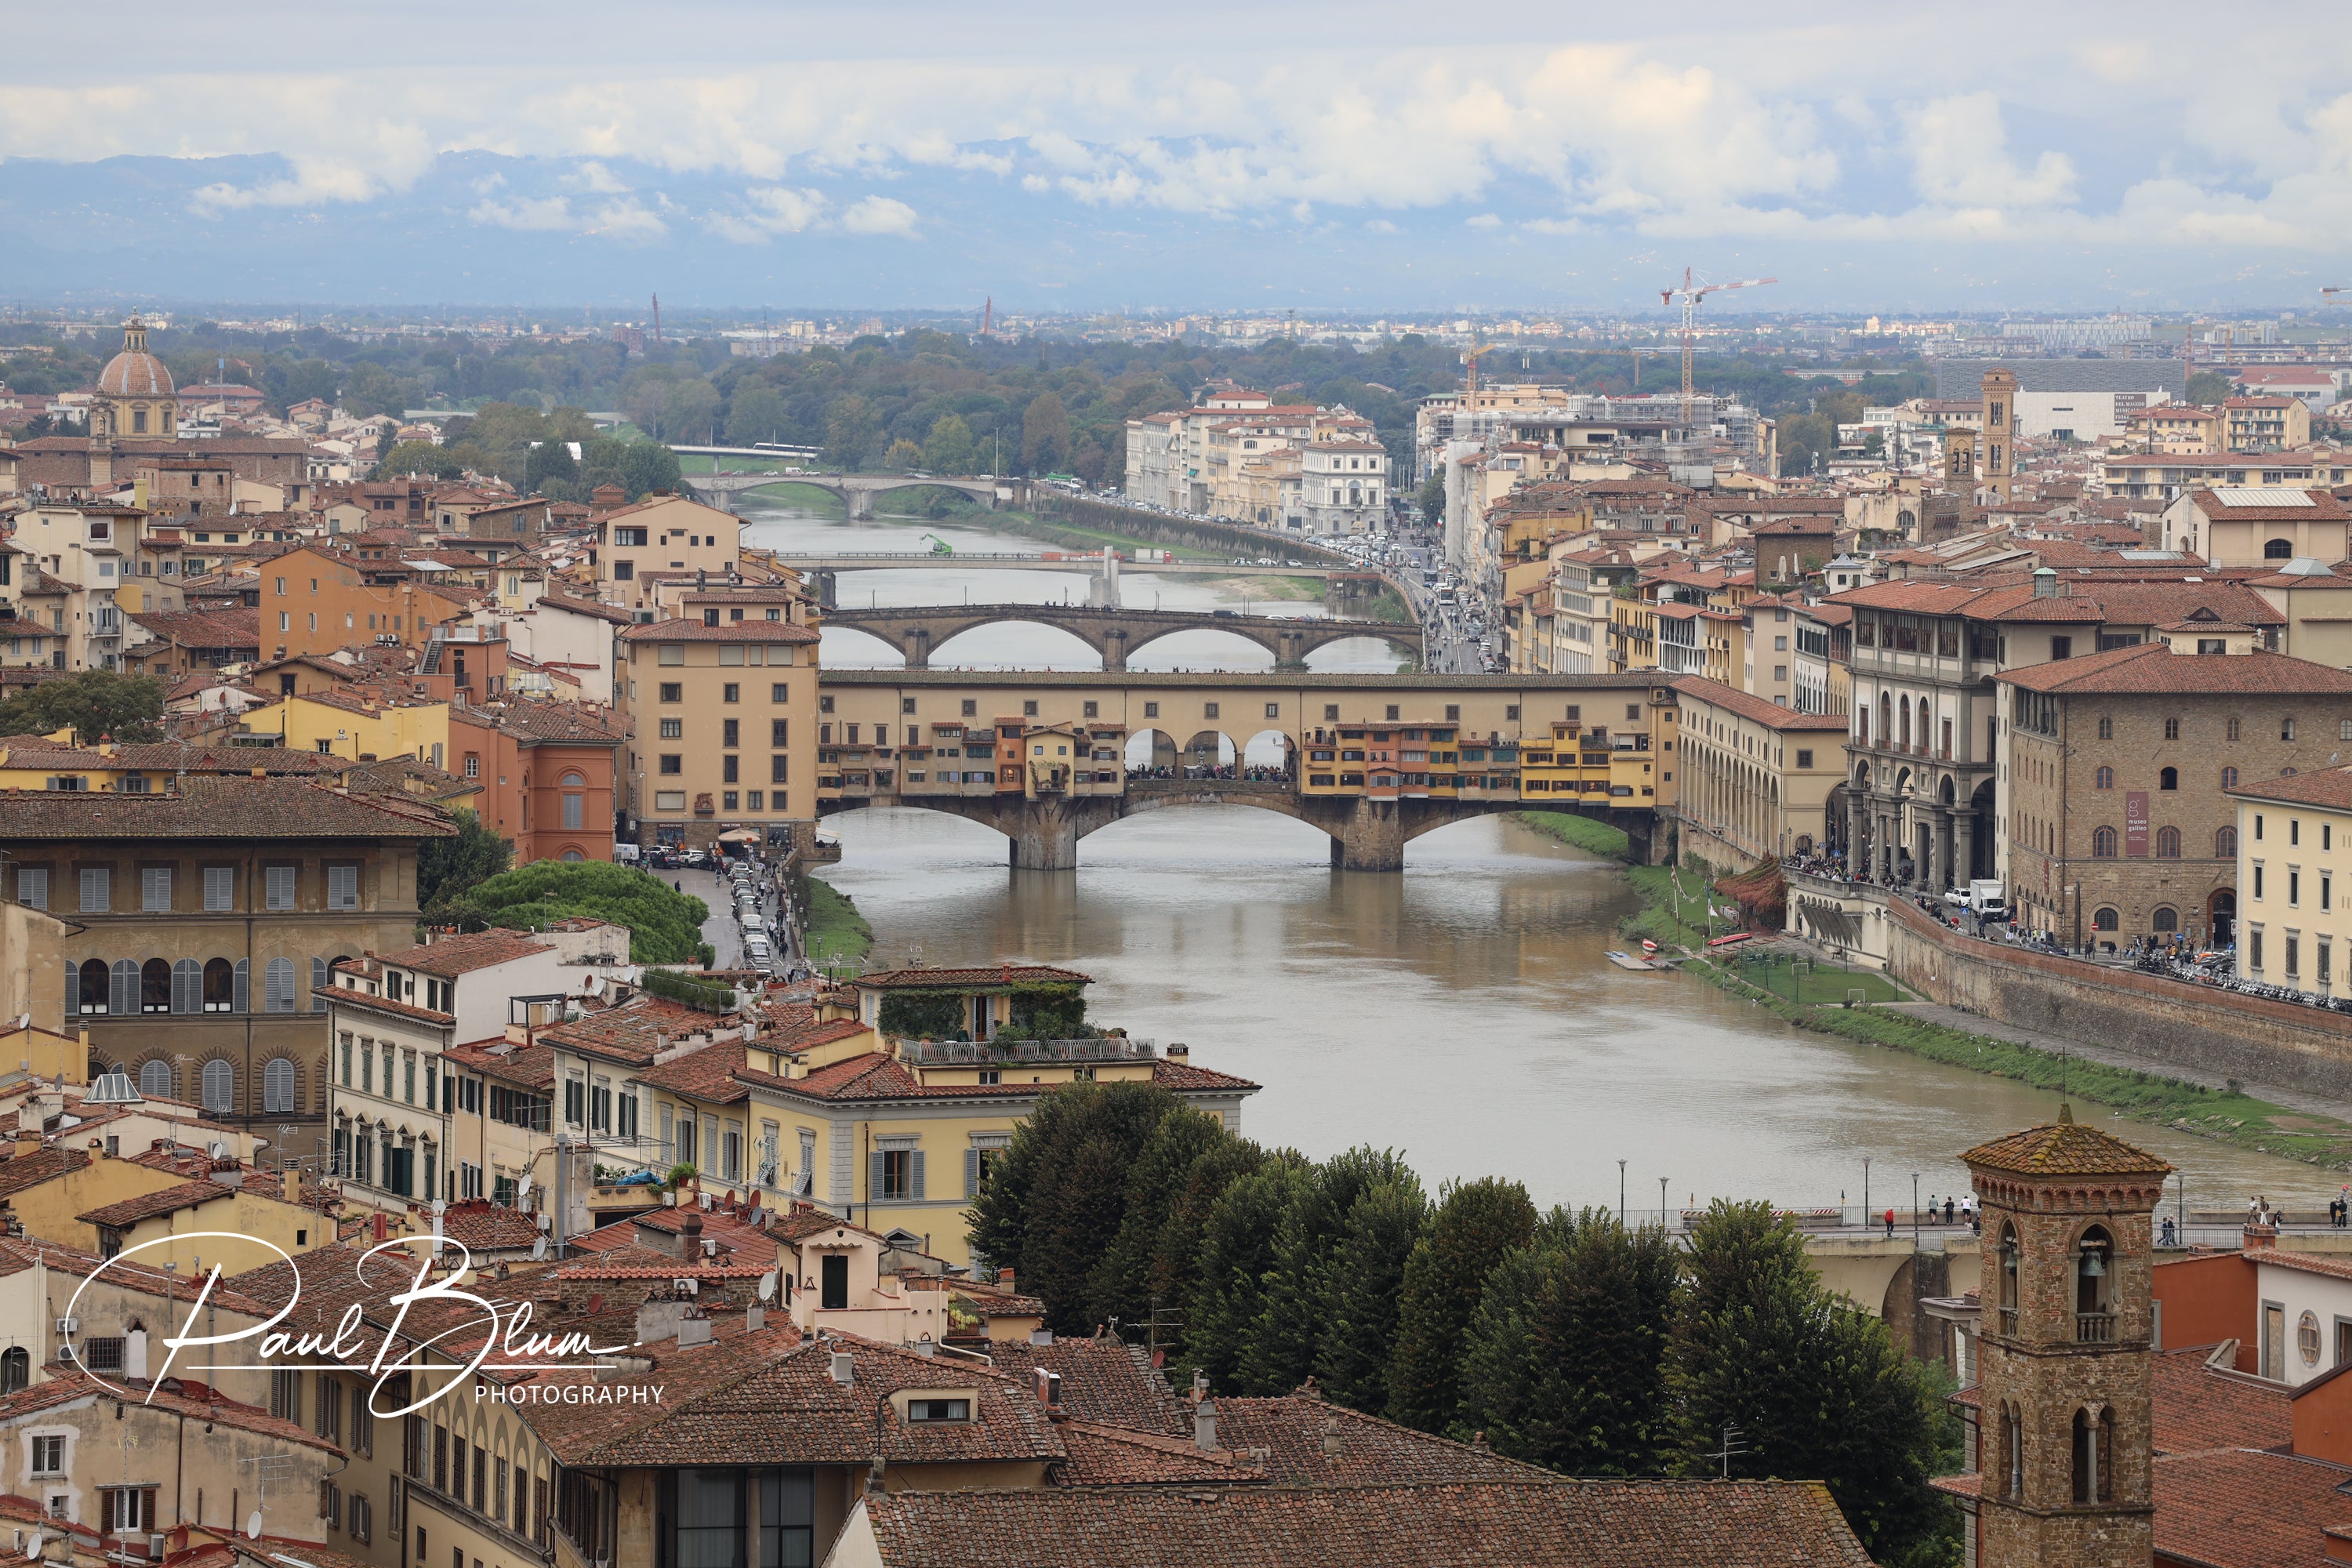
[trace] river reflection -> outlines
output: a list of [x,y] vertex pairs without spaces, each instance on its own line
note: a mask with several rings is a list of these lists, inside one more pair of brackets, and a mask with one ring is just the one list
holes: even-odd
[[[1620,872],[1504,818],[1468,821],[1413,842],[1402,876],[1331,873],[1324,836],[1293,820],[1241,807],[1188,807],[1147,814],[1087,837],[1076,873],[1012,873],[1001,837],[963,820],[919,811],[857,812],[830,820],[846,852],[827,879],[855,897],[879,933],[878,961],[954,963],[1017,959],[1067,964],[1093,975],[1092,1016],[1160,1042],[1187,1041],[1197,1063],[1263,1083],[1242,1112],[1245,1132],[1319,1156],[1361,1142],[1402,1150],[1429,1184],[1493,1173],[1521,1178],[1543,1203],[1617,1203],[1622,1159],[1629,1209],[1655,1214],[1664,1176],[1673,1205],[1727,1194],[1805,1206],[1863,1203],[1865,1157],[1873,1205],[1908,1205],[1914,1171],[1924,1198],[1964,1190],[1958,1152],[1985,1139],[2055,1117],[2057,1098],[2011,1082],[1796,1030],[1690,976],[1620,972],[1602,958],[1633,898]],[[2337,1189],[2331,1173],[2105,1116],[2078,1102],[2075,1115],[2161,1154],[2184,1170],[2189,1207],[2235,1208],[2254,1192],[2316,1205]],[[1082,597],[1084,580],[1049,573],[858,573],[883,604]],[[919,548],[918,528],[866,527],[745,503],[748,540],[764,546],[830,550]],[[1037,626],[1004,626],[957,639],[958,662],[980,664],[979,639],[1006,665],[1099,668],[1090,652]],[[1024,547],[987,532],[930,528],[962,550]],[[1265,656],[1219,645],[1202,668],[1259,668]],[[1202,606],[1227,602],[1199,584],[1171,578]]]

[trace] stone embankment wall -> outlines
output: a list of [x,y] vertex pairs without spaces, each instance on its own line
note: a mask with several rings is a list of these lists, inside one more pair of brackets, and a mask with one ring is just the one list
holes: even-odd
[[1036,491],[1034,508],[1041,516],[1062,519],[1080,526],[1165,545],[1196,549],[1254,561],[1268,555],[1278,561],[1297,561],[1314,566],[1351,565],[1351,560],[1342,552],[1291,534],[1241,524],[1170,516],[1164,513],[1060,494],[1042,488]]
[[1900,897],[1887,900],[1888,973],[1924,996],[2011,1025],[2105,1044],[2146,1058],[2151,1070],[2178,1069],[2206,1079],[2229,1078],[2266,1082],[2331,1096],[2352,1098],[2352,1016],[2188,984],[2129,970],[1969,939],[1942,925]]

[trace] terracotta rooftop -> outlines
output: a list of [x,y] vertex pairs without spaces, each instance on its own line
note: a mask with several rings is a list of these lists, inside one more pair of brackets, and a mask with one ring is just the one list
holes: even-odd
[[2158,1453],[2188,1452],[2229,1447],[2269,1447],[2288,1446],[2292,1441],[2291,1389],[2284,1384],[2208,1363],[2215,1346],[2208,1345],[2158,1352],[2153,1357],[2153,1443]]
[[820,640],[819,631],[786,621],[747,620],[708,626],[698,620],[673,619],[630,626],[619,633],[619,639],[627,643],[701,641],[814,644]]
[[2030,1176],[2164,1174],[2175,1169],[2168,1163],[2097,1130],[2073,1121],[2070,1108],[2062,1106],[2059,1121],[2014,1133],[1972,1148],[1960,1156],[1967,1164]]
[[192,1208],[229,1194],[232,1189],[208,1180],[196,1180],[129,1198],[77,1215],[78,1221],[96,1226],[125,1228],[148,1219]]
[[0,840],[142,839],[425,838],[455,836],[456,826],[427,806],[406,806],[386,796],[350,795],[331,787],[289,779],[191,776],[175,792],[144,795],[93,792],[0,791]]
[[1701,677],[1682,677],[1670,683],[1674,689],[1694,700],[1729,710],[1748,719],[1783,731],[1845,731],[1851,721],[1847,715],[1806,713],[1759,698],[1726,684]]
[[2333,767],[2242,784],[2225,793],[2232,796],[2326,808],[2352,810],[2352,767]]
[[2145,643],[2000,673],[1995,679],[2029,690],[2063,695],[2084,694],[2299,695],[2340,696],[2352,693],[2352,672],[2257,648],[2242,654],[2200,655],[2179,652],[2160,643]]
[[383,954],[370,954],[379,964],[407,969],[444,978],[451,978],[555,949],[528,934],[505,928],[493,928],[483,931],[444,936],[433,942]]
[[1309,1385],[1280,1398],[1216,1398],[1218,1440],[1223,1446],[1253,1455],[1273,1481],[1286,1486],[1361,1486],[1414,1482],[1527,1481],[1549,1479],[1550,1472],[1505,1458],[1482,1446],[1453,1441],[1326,1401]]

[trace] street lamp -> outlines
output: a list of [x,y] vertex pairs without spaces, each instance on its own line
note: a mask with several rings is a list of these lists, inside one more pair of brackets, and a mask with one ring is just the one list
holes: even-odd
[[1668,1178],[1662,1175],[1659,1179],[1661,1190],[1661,1224],[1662,1231],[1667,1228],[1667,1189]]
[[1912,1177],[1914,1187],[1914,1203],[1912,1214],[1914,1236],[1915,1251],[1917,1250],[1919,1239],[1919,1194],[1918,1185],[1921,1173],[1914,1172]]
[[1626,1214],[1625,1194],[1625,1172],[1628,1162],[1624,1159],[1619,1159],[1621,1180],[1620,1222],[1622,1226]]

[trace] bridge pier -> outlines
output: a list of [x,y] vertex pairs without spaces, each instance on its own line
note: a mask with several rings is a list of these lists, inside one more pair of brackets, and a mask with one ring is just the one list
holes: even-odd
[[873,492],[861,487],[845,485],[845,514],[848,521],[870,521],[873,518]]
[[1105,672],[1122,673],[1128,672],[1129,636],[1124,629],[1114,627],[1106,632],[1099,651],[1103,658]]
[[1326,830],[1331,833],[1330,865],[1333,870],[1393,872],[1402,871],[1405,834],[1397,801],[1358,798],[1344,821],[1335,827],[1326,824]]
[[931,634],[928,628],[916,627],[902,646],[907,668],[910,669],[928,669],[931,648]]
[[1046,799],[1024,803],[1015,809],[1008,827],[1008,863],[1014,870],[1061,871],[1076,869],[1077,863],[1077,845],[1082,830],[1076,815],[1063,800]]

